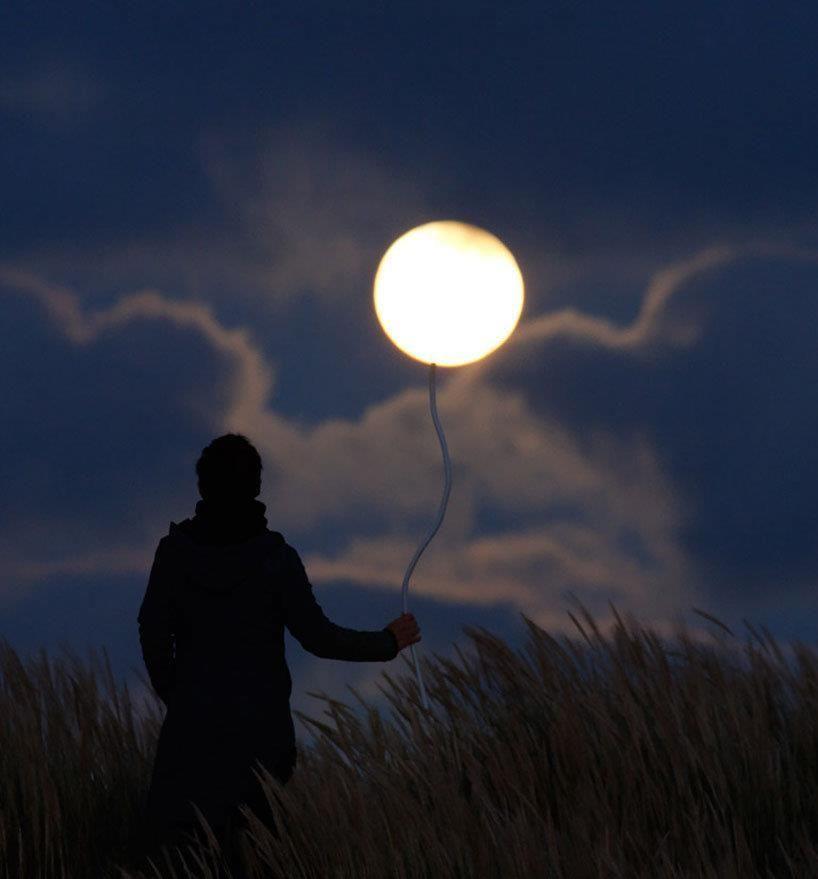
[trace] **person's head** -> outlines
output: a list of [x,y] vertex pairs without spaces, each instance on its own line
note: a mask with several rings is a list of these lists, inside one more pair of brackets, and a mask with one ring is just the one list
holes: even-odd
[[217,502],[224,501],[251,500],[260,494],[262,462],[259,453],[246,437],[240,434],[229,433],[215,439],[203,450],[196,464],[199,493],[204,500]]

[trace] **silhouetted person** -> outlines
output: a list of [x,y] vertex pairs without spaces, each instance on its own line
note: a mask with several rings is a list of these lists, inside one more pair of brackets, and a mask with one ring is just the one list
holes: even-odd
[[257,759],[284,784],[290,777],[297,761],[294,727],[290,709],[291,679],[285,656],[284,626],[307,650],[317,656],[352,661],[385,661],[393,659],[401,649],[420,640],[419,628],[412,614],[403,614],[380,631],[361,631],[341,627],[328,620],[317,602],[299,556],[278,531],[268,530],[264,504],[255,499],[260,492],[262,463],[258,452],[243,435],[229,433],[210,442],[196,464],[200,496],[194,517],[169,525],[169,533],[160,539],[138,618],[142,654],[153,688],[167,708],[159,738],[147,804],[147,826],[153,846],[181,843],[197,824],[189,800],[195,802],[223,842],[239,819],[238,804],[243,802],[265,816],[265,800],[252,772]]

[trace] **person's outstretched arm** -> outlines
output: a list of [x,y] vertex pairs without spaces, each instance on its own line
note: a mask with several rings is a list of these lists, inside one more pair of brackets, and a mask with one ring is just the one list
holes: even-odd
[[[285,625],[306,650],[319,657],[355,661],[387,661],[393,659],[405,644],[399,643],[399,635],[388,627],[374,631],[363,631],[338,626],[327,618],[314,596],[312,587],[297,551],[288,544],[282,550],[281,576]],[[420,640],[419,634],[414,640]]]
[[138,614],[139,635],[143,658],[154,690],[166,706],[174,683],[174,644],[175,624],[171,593],[172,580],[162,541],[159,542],[151,570],[147,589]]

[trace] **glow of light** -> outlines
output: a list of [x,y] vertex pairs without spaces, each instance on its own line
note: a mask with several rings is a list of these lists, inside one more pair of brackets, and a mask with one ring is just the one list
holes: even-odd
[[521,272],[511,252],[498,238],[481,228],[456,221],[437,221],[418,226],[401,236],[388,248],[377,269],[374,285],[374,304],[379,321],[391,341],[403,352],[420,361],[445,366],[461,366],[481,359],[499,347],[513,332],[522,311],[524,288]]

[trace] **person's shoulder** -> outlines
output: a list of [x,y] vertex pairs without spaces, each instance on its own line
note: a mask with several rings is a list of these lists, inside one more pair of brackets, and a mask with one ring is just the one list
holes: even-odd
[[165,560],[169,560],[175,553],[175,548],[177,540],[173,527],[175,523],[171,523],[171,528],[168,533],[160,537],[156,545],[155,553],[155,557]]
[[181,538],[189,537],[189,527],[190,519],[186,519],[178,523],[173,521],[169,523],[167,533],[160,537],[158,543],[158,549],[167,549],[179,543]]
[[284,577],[285,581],[302,581],[305,576],[304,566],[299,553],[284,537],[280,532],[269,532],[273,549],[265,554],[263,565],[265,573]]
[[264,556],[264,567],[266,571],[278,570],[282,562],[288,562],[292,548],[288,543],[281,532],[268,529],[265,535],[264,545],[265,549]]
[[161,536],[158,541],[156,548],[156,556],[161,555],[164,559],[169,560],[176,557],[182,553],[185,546],[189,544],[192,540],[190,529],[192,519],[187,518],[178,523],[173,521],[169,522],[167,533]]
[[189,529],[190,519],[185,519],[180,522],[170,521],[168,527],[167,532],[159,538],[158,546],[166,546],[176,542],[177,538],[188,533]]

